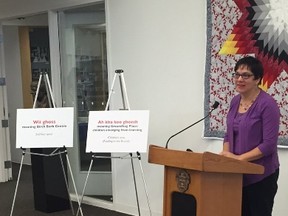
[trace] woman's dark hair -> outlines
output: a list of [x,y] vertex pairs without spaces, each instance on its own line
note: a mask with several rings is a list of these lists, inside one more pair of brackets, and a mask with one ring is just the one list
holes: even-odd
[[260,79],[260,81],[263,77],[264,71],[262,63],[257,59],[251,56],[247,56],[245,57],[244,57],[237,62],[234,68],[235,73],[240,67],[246,66],[253,74],[254,76],[255,81],[256,79]]

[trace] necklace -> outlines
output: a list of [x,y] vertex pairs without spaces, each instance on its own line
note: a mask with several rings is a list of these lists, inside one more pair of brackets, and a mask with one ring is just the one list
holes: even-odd
[[254,100],[252,100],[248,103],[241,103],[240,101],[240,107],[241,107],[246,111],[249,109],[254,102]]
[[246,111],[250,108],[258,96],[260,92],[260,90],[253,99],[246,103],[243,102],[241,98],[240,105],[240,107],[244,109]]

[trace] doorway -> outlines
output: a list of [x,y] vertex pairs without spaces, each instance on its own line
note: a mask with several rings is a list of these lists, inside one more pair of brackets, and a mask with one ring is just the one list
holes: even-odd
[[[9,133],[11,153],[11,162],[20,163],[22,155],[22,150],[16,148],[16,110],[23,107],[30,108],[32,107],[32,97],[30,88],[32,77],[32,72],[30,54],[30,41],[29,37],[30,31],[34,28],[42,27],[46,29],[48,28],[48,17],[47,13],[37,15],[6,20],[1,22],[3,31],[3,36],[5,71],[7,90],[7,98],[9,118],[9,123],[10,133]],[[24,164],[31,165],[31,159],[28,153],[24,158]]]
[[[105,2],[95,4],[79,8],[68,9],[58,12],[59,27],[59,40],[61,64],[61,85],[52,86],[53,90],[59,92],[59,88],[63,97],[61,99],[63,107],[75,107],[75,115],[74,148],[67,149],[77,189],[80,195],[83,188],[85,179],[87,175],[88,165],[91,159],[91,155],[85,152],[88,120],[88,113],[92,110],[104,110],[108,96],[107,54],[106,43]],[[3,26],[4,34],[7,38],[5,42],[5,59],[7,75],[7,85],[10,126],[12,129],[10,133],[11,140],[12,162],[20,163],[22,152],[20,149],[16,149],[16,109],[30,106],[24,106],[25,98],[22,93],[31,94],[29,90],[33,74],[33,67],[30,68],[31,75],[28,81],[22,82],[21,77],[26,77],[21,74],[21,54],[19,38],[19,27],[33,27],[45,26],[48,30],[48,13],[17,19],[9,20],[2,22]],[[86,203],[94,203],[94,198],[103,200],[109,203],[113,200],[112,195],[112,174],[111,159],[96,159],[93,164],[86,190],[84,200],[90,200]],[[47,50],[32,46],[32,58],[30,54],[27,60],[33,60],[40,53],[46,53]],[[24,159],[24,164],[31,164],[31,159],[28,153]],[[26,90],[23,91],[23,83],[26,83]],[[51,79],[53,76],[53,71],[51,71]],[[108,152],[105,156],[110,156]]]

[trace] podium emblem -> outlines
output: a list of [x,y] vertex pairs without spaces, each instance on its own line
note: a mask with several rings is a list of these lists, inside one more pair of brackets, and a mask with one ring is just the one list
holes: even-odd
[[185,170],[180,170],[176,175],[177,186],[179,191],[183,193],[184,192],[188,190],[190,182],[190,177],[189,173]]

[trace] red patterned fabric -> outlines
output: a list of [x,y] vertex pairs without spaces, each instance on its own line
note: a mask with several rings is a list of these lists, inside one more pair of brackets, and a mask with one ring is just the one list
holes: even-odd
[[266,91],[274,97],[280,107],[281,115],[280,135],[279,144],[284,145],[288,145],[287,141],[288,133],[288,98],[287,94],[288,90],[288,21],[288,1],[274,0],[266,1],[254,0],[207,0],[208,11],[207,16],[207,44],[209,45],[207,51],[207,61],[205,87],[205,106],[207,111],[211,105],[215,100],[220,102],[220,108],[214,111],[210,118],[205,123],[204,137],[222,137],[225,129],[226,114],[228,110],[230,101],[235,94],[234,86],[231,75],[236,61],[246,55],[253,55],[263,62],[264,70],[264,75],[261,88]]

